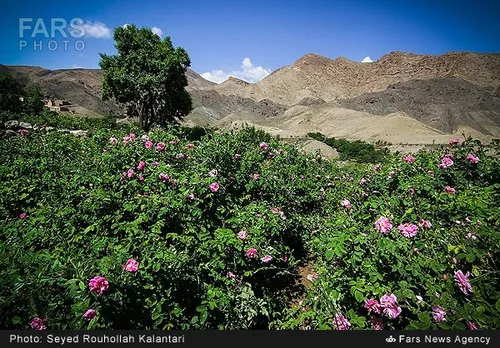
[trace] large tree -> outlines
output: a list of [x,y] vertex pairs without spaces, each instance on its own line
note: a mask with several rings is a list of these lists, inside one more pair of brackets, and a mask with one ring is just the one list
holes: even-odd
[[22,94],[22,86],[16,81],[12,75],[2,69],[0,72],[0,111],[4,111],[19,112],[21,108],[22,104],[21,100]]
[[101,60],[99,64],[103,71],[103,100],[113,98],[118,102],[126,105],[129,115],[138,116],[141,128],[147,130],[155,123],[164,126],[171,123],[176,123],[192,110],[192,103],[189,93],[184,89],[187,85],[186,71],[190,64],[190,60],[186,51],[180,47],[175,48],[169,36],[162,39],[148,28],[138,28],[134,25],[127,25],[114,30],[114,37],[117,54],[113,55],[100,54]]

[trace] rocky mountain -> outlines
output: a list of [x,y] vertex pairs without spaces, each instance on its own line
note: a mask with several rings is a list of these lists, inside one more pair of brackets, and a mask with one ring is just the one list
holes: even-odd
[[[188,124],[211,125],[222,127],[238,127],[244,124],[254,125],[275,134],[286,136],[302,135],[310,131],[319,131],[331,136],[398,142],[428,143],[446,141],[450,135],[459,135],[463,132],[476,136],[500,137],[500,54],[482,54],[467,52],[452,52],[441,55],[422,55],[399,52],[392,52],[371,63],[357,63],[343,57],[332,59],[315,54],[307,54],[291,65],[280,68],[259,82],[252,84],[233,77],[219,84],[208,81],[192,70],[188,70],[188,90],[192,96],[194,109],[185,119]],[[85,109],[100,114],[118,114],[124,112],[120,106],[101,100],[101,74],[100,70],[78,69],[52,71],[36,67],[0,67],[8,70],[21,80],[40,85],[44,92],[80,105]]]

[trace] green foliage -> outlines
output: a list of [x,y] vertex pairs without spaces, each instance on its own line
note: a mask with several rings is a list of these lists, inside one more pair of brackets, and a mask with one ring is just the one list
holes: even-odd
[[175,123],[190,112],[192,108],[190,94],[184,89],[187,85],[186,71],[190,64],[190,60],[186,51],[180,47],[174,48],[169,36],[162,39],[148,28],[137,28],[134,24],[115,29],[114,34],[115,46],[118,52],[116,55],[101,54],[101,60],[99,64],[103,71],[103,99],[113,98],[118,102],[127,105],[129,115],[139,117],[141,128],[147,130],[155,123],[165,127],[169,124]]
[[[381,316],[386,329],[465,329],[471,321],[481,329],[499,329],[500,323],[498,283],[499,245],[499,142],[483,145],[471,139],[461,145],[416,153],[414,163],[407,163],[398,155],[388,155],[381,167],[355,162],[339,167],[319,156],[302,155],[295,147],[281,144],[264,132],[249,127],[240,132],[172,127],[165,130],[154,128],[148,133],[117,127],[113,129],[90,128],[86,138],[41,130],[0,140],[0,314],[0,328],[27,329],[33,317],[47,318],[48,329],[214,329],[295,328],[332,329],[332,318],[341,311],[355,329],[369,329],[372,316],[364,307],[365,300],[395,293],[402,311],[395,320]],[[419,227],[417,235],[407,239],[396,227],[406,222],[418,225],[422,218],[433,223],[430,228]],[[453,275],[457,271],[469,272],[473,293],[467,296],[460,291]],[[101,296],[90,291],[88,283],[94,276],[104,276],[110,286]],[[373,224],[381,215],[389,218],[395,227],[387,234],[377,232]],[[447,310],[446,321],[437,324],[430,313],[437,304]],[[455,162],[450,168],[438,169],[441,156],[452,152]],[[130,257],[140,262],[136,274],[122,268]],[[97,317],[89,321],[81,317],[89,309],[96,309]],[[465,158],[471,152],[481,159],[476,165]],[[246,256],[250,247],[258,250],[256,259]],[[454,196],[444,191],[446,185],[456,188]],[[351,202],[350,209],[340,205],[345,198]],[[163,152],[155,148],[159,142],[166,144]],[[155,146],[147,149],[145,135]],[[261,260],[266,254],[273,258],[267,263]],[[239,238],[239,231],[246,231],[246,239]],[[310,277],[313,271],[319,274],[317,281]],[[218,190],[211,190],[211,183],[218,183]],[[143,169],[137,168],[140,161],[146,162]],[[168,174],[168,179],[160,180],[160,174]]]
[[[315,132],[317,133],[308,133],[308,136],[316,140],[321,141],[337,150],[340,154],[340,160],[352,160],[364,163],[371,163],[382,162],[390,152],[386,147],[382,148],[378,148],[374,145],[360,140],[351,141],[344,139],[327,138],[324,134]],[[387,143],[378,142],[377,146],[385,145]]]
[[0,111],[5,111],[18,112],[21,106],[22,86],[8,73],[0,69]]
[[32,115],[36,115],[41,113],[44,109],[43,96],[39,87],[35,86],[29,86],[24,88],[23,95],[22,110],[25,114]]

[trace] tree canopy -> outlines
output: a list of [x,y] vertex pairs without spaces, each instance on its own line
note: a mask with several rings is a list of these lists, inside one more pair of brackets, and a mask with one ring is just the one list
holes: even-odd
[[114,37],[117,54],[113,55],[100,54],[101,59],[99,64],[103,71],[103,100],[113,98],[118,102],[126,105],[129,115],[138,117],[142,129],[148,130],[153,123],[165,126],[179,121],[192,110],[192,103],[189,93],[184,89],[187,85],[186,71],[191,62],[186,51],[180,47],[175,48],[169,36],[162,39],[148,28],[138,28],[134,25],[128,25],[114,30]]

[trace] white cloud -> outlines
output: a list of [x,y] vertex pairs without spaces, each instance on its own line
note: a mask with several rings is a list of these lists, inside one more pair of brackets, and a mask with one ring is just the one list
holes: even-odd
[[124,28],[125,28],[129,26],[129,25],[130,24],[126,23],[121,27]]
[[73,64],[71,68],[74,69],[83,69],[84,67],[76,65],[77,64]]
[[370,63],[374,61],[368,56],[366,56],[362,61],[362,63]]
[[155,26],[151,28],[152,32],[157,35],[161,38],[163,34],[163,31],[158,27]]
[[86,23],[81,24],[84,30],[84,35],[88,37],[99,38],[111,38],[111,30],[103,23],[96,21],[95,22],[89,21],[84,22]]
[[228,72],[221,70],[213,70],[210,72],[205,72],[201,74],[202,77],[213,82],[220,83],[226,80],[230,76],[232,76],[252,83],[260,80],[269,75],[271,71],[260,66],[256,66],[251,62],[250,58],[246,57],[242,62],[240,70],[235,70]]

